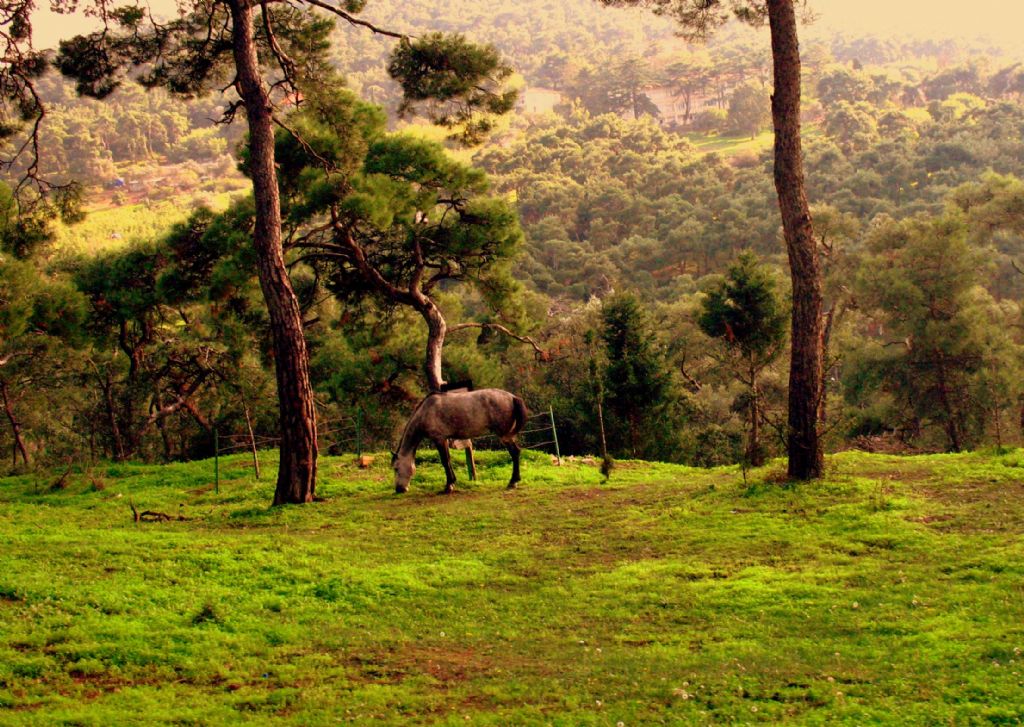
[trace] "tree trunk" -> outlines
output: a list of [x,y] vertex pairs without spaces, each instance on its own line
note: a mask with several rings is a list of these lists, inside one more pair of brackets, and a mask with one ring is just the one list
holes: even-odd
[[440,310],[434,303],[422,295],[422,303],[417,306],[428,325],[428,334],[425,363],[425,374],[430,392],[440,392],[445,382],[442,369],[442,354],[447,328],[446,322]]
[[774,174],[791,272],[793,305],[792,314],[792,349],[789,385],[788,428],[789,476],[799,479],[821,478],[824,469],[823,454],[818,429],[818,413],[822,384],[822,296],[821,269],[805,190],[800,130],[801,73],[796,20],[793,0],[767,0],[774,67],[774,92],[772,96],[772,112],[775,134],[774,151],[775,159]]
[[943,355],[940,351],[935,350],[935,359],[937,363],[937,386],[940,402],[945,414],[944,429],[947,435],[950,451],[959,452],[963,450],[963,441],[958,423],[959,417],[952,404]]
[[308,357],[300,309],[285,266],[282,246],[280,201],[276,174],[272,109],[268,91],[261,76],[254,38],[252,7],[247,0],[229,0],[233,24],[233,49],[237,75],[237,87],[246,111],[250,137],[250,167],[255,204],[254,244],[256,249],[258,273],[270,320],[280,412],[280,460],[274,505],[309,502],[314,498],[317,465],[316,413],[308,368]]
[[1021,437],[1024,438],[1024,396],[1020,396],[1018,400],[1019,409],[1018,416],[1018,424],[1020,431]]
[[[173,449],[171,439],[166,427],[166,419],[162,417],[156,420],[156,425],[160,434],[164,448],[164,455],[166,463],[172,461]],[[159,409],[163,407],[162,399],[159,395],[154,398],[155,409]],[[151,405],[151,415],[154,407]]]
[[112,392],[112,383],[109,370],[100,381],[104,396],[104,401],[109,424],[111,429],[112,444],[111,447],[113,458],[118,461],[123,461],[127,459],[127,455],[121,433]]
[[10,400],[8,387],[6,381],[0,381],[0,393],[2,397],[5,413],[9,420],[11,427],[14,445],[12,459],[12,466],[16,466],[18,453],[21,455],[23,462],[26,467],[29,465],[27,450],[21,435],[21,425],[14,413],[12,404]]
[[750,429],[747,453],[747,461],[751,467],[761,467],[764,463],[764,455],[760,443],[760,392],[757,385],[757,371],[752,363],[749,369],[750,385]]
[[822,386],[819,397],[818,420],[824,427],[828,414],[827,408],[828,402],[828,385],[826,380],[829,374],[826,365],[829,356],[832,332],[836,323],[838,302],[834,301],[827,311],[823,314],[821,351],[822,361]]

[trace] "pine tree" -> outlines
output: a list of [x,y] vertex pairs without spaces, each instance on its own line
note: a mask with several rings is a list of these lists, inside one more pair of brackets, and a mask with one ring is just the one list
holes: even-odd
[[275,129],[286,124],[279,109],[299,103],[307,92],[334,81],[326,59],[333,18],[401,41],[392,57],[389,70],[402,85],[408,103],[402,110],[410,112],[419,101],[433,100],[427,113],[441,123],[458,127],[461,136],[473,139],[488,128],[487,114],[510,110],[516,96],[499,88],[510,72],[493,49],[469,45],[459,36],[428,35],[414,41],[357,17],[366,0],[299,0],[293,3],[268,3],[251,0],[192,0],[181,5],[179,17],[167,22],[155,21],[144,3],[109,8],[104,5],[96,12],[105,26],[99,31],[62,42],[56,63],[63,73],[76,79],[78,93],[100,98],[110,95],[134,69],[138,82],[188,97],[219,89],[237,94],[229,98],[223,121],[230,122],[239,110],[244,111],[249,131],[246,170],[252,182],[255,211],[251,229],[256,265],[270,320],[280,413],[280,461],[274,504],[301,503],[314,500],[317,468],[317,429],[302,312],[288,273],[283,246],[281,208],[275,153]]
[[760,437],[760,427],[763,415],[759,378],[763,370],[779,357],[785,340],[786,318],[784,307],[776,291],[774,280],[752,253],[744,253],[729,270],[725,281],[704,299],[698,325],[706,335],[724,340],[733,360],[729,362],[736,378],[747,387],[748,439],[746,458],[751,466],[760,466],[764,461],[764,452]]
[[1019,393],[1019,349],[1010,338],[1007,314],[979,284],[984,265],[981,251],[968,245],[968,229],[962,216],[952,211],[939,219],[919,218],[876,226],[867,242],[874,253],[864,260],[857,282],[858,299],[872,303],[866,310],[883,324],[884,338],[867,345],[846,375],[848,397],[855,402],[890,397],[895,404],[896,427],[916,434],[929,425],[941,428],[947,450],[960,451],[979,442],[990,414],[1014,404]]
[[607,366],[605,370],[605,400],[609,409],[619,421],[625,424],[627,432],[627,449],[634,458],[643,454],[642,438],[646,426],[657,419],[660,410],[668,400],[669,378],[663,358],[655,346],[654,335],[638,299],[634,295],[624,294],[605,301],[602,311],[603,324],[602,337],[606,348]]
[[792,336],[789,384],[788,437],[789,476],[799,479],[814,479],[822,477],[824,466],[823,452],[818,423],[823,391],[823,311],[822,272],[805,186],[801,137],[801,66],[797,26],[797,7],[806,5],[805,0],[600,0],[604,5],[651,7],[656,13],[676,19],[686,36],[701,39],[732,17],[758,26],[767,20],[770,29],[774,78],[771,106],[774,129],[774,178],[789,262],[792,287]]

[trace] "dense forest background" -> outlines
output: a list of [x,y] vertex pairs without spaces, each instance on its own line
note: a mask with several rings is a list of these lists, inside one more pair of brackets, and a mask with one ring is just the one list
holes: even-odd
[[[599,8],[589,1],[499,3],[374,0],[366,10],[376,23],[400,31],[456,31],[495,45],[516,71],[519,106],[477,145],[466,150],[423,119],[399,119],[401,93],[385,71],[392,43],[354,27],[337,28],[331,53],[350,90],[342,107],[364,120],[380,105],[379,124],[360,122],[366,139],[390,132],[449,154],[423,162],[454,192],[514,205],[522,231],[488,254],[486,275],[458,274],[477,264],[454,253],[435,297],[449,322],[476,324],[449,335],[444,358],[447,379],[516,390],[537,412],[552,407],[564,453],[597,453],[600,409],[613,455],[709,465],[759,459],[781,451],[784,434],[786,319],[785,261],[771,172],[770,53],[764,32],[731,27],[705,46],[685,43],[668,22],[647,14]],[[42,127],[41,173],[55,182],[84,184],[86,218],[64,224],[48,216],[18,217],[9,194],[0,201],[0,403],[5,411],[0,446],[13,468],[97,458],[173,459],[208,456],[219,437],[250,432],[270,443],[275,434],[273,362],[245,229],[247,182],[239,163],[244,124],[217,124],[227,101],[214,97],[186,101],[128,84],[104,101],[78,98],[71,83],[52,72],[39,86],[48,111]],[[824,24],[806,26],[803,45],[805,150],[809,190],[827,272],[827,399],[820,404],[830,449],[953,450],[1020,442],[1024,425],[1021,318],[1024,272],[1024,51],[989,41],[844,34]],[[415,313],[354,287],[344,271],[304,254],[298,222],[289,249],[291,272],[303,304],[326,447],[394,447],[396,429],[425,391],[422,364],[427,328]],[[297,171],[285,191],[297,211],[308,194]],[[534,342],[531,346],[480,324],[496,324]],[[361,175],[385,162],[352,157]]]

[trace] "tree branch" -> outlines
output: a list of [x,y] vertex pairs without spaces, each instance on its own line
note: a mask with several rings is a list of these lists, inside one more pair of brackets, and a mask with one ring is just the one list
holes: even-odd
[[350,261],[366,282],[376,287],[379,291],[395,300],[415,307],[418,301],[410,292],[401,289],[389,281],[369,262],[363,249],[355,240],[350,229],[345,229],[339,236],[341,243],[340,247],[350,255]]
[[412,37],[402,33],[398,33],[381,28],[367,21],[355,17],[337,7],[331,5],[325,2],[318,0],[302,0],[310,5],[318,7],[343,19],[350,24],[366,28],[376,34],[382,35],[402,40],[406,40]]
[[525,335],[517,334],[501,324],[485,322],[465,322],[448,327],[448,333],[452,333],[463,330],[470,329],[488,329],[497,331],[509,337],[526,344],[530,345],[534,350],[538,360],[546,362],[550,361],[552,357],[550,352],[540,347],[536,340],[529,336]]

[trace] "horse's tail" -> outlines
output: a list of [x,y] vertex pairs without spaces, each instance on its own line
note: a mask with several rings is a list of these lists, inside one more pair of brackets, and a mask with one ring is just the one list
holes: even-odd
[[520,397],[513,395],[513,427],[509,433],[512,437],[524,429],[528,415],[528,411],[524,402]]

